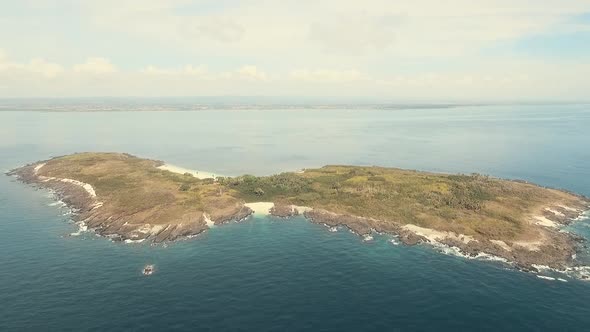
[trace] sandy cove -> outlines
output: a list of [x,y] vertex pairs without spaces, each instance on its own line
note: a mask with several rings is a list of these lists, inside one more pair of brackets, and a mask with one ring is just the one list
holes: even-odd
[[162,165],[157,167],[157,168],[175,173],[181,174],[185,174],[188,173],[195,177],[199,179],[210,179],[208,178],[214,179],[219,176],[221,176],[221,175],[210,172],[195,170],[185,168],[169,164],[164,164]]

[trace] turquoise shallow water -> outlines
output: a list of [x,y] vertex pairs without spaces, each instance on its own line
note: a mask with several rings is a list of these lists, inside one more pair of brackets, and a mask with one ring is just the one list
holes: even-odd
[[[367,243],[345,230],[334,233],[299,218],[287,221],[262,216],[218,227],[191,240],[174,243],[166,248],[114,243],[87,233],[77,237],[67,236],[76,229],[48,194],[15,182],[11,177],[0,176],[0,330],[251,330],[449,330],[585,330],[590,323],[590,283],[565,277],[568,282],[550,281],[506,268],[499,263],[478,261],[440,254],[430,248],[394,246],[384,236]],[[447,172],[481,172],[503,177],[521,178],[590,195],[590,135],[590,105],[541,106],[472,107],[453,109],[383,111],[311,110],[289,111],[247,111],[76,113],[0,112],[0,169],[5,170],[42,158],[80,151],[123,151],[146,157],[162,159],[184,167],[213,171],[223,174],[264,174],[332,163],[371,164]],[[156,263],[157,273],[147,279],[139,272],[146,263]],[[572,228],[590,237],[588,222],[581,222]]]

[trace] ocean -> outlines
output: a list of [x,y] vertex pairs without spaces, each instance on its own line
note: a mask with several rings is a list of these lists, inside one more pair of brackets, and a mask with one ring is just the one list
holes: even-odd
[[[67,208],[57,205],[49,192],[28,187],[7,176],[0,176],[0,331],[132,330],[273,331],[407,331],[588,330],[590,323],[590,281],[543,272],[564,281],[538,278],[536,274],[519,272],[500,262],[469,259],[443,253],[426,245],[407,247],[390,242],[385,234],[367,242],[344,229],[334,233],[301,217],[288,220],[259,216],[217,227],[192,239],[161,246],[116,243],[87,232],[77,233],[78,227],[69,221]],[[81,151],[117,151],[160,160],[179,166],[226,175],[252,174],[261,175],[331,164],[378,165],[439,172],[468,173],[477,172],[505,178],[529,180],[542,185],[566,189],[590,196],[590,105],[507,105],[425,109],[374,110],[369,109],[233,110],[209,110],[186,112],[127,111],[115,112],[37,112],[13,109],[0,111],[0,170],[5,171],[37,160]],[[590,239],[590,221],[585,220],[569,228]],[[145,264],[156,264],[156,274],[146,277],[140,273]],[[587,251],[578,254],[583,260],[590,256]]]

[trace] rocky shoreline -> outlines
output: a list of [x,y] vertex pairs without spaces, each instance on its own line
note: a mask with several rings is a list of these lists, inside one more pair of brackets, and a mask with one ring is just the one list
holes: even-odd
[[184,216],[183,220],[175,224],[171,223],[164,225],[152,225],[147,221],[143,223],[130,223],[132,215],[123,211],[115,214],[105,212],[101,207],[103,203],[97,197],[92,195],[83,187],[84,183],[67,179],[46,177],[38,174],[39,169],[44,165],[46,161],[42,161],[12,170],[5,174],[16,177],[18,181],[43,189],[51,190],[58,200],[62,201],[66,206],[72,210],[72,221],[81,225],[101,236],[107,237],[115,241],[139,242],[148,241],[155,243],[169,242],[198,235],[211,227],[207,220],[216,225],[232,221],[243,220],[253,213],[251,209],[242,205],[228,211],[218,211],[209,215],[204,213]]
[[[413,231],[399,224],[368,218],[336,213],[321,209],[314,209],[301,213],[311,222],[325,225],[329,227],[346,227],[359,236],[369,236],[373,233],[387,234],[393,236],[405,245],[411,246],[423,243],[454,248],[463,255],[474,258],[483,254],[500,258],[514,265],[520,270],[538,272],[537,266],[544,266],[557,270],[563,270],[576,266],[575,257],[578,250],[585,245],[585,239],[574,234],[550,229],[546,230],[549,237],[537,250],[532,250],[516,245],[508,246],[502,241],[496,242],[482,239],[466,241],[459,236],[449,236],[434,240]],[[551,214],[545,216],[562,225],[568,225],[581,216],[584,211],[574,211],[561,208],[567,212],[566,216]],[[276,205],[270,210],[271,215],[284,218],[300,215],[298,211],[289,205]]]
[[[523,270],[536,271],[538,266],[545,266],[552,269],[563,270],[577,267],[576,254],[585,244],[585,239],[560,229],[579,219],[590,207],[590,199],[582,196],[549,189],[539,189],[540,196],[557,198],[539,200],[522,214],[518,225],[525,230],[512,234],[501,233],[498,228],[456,228],[449,222],[441,224],[410,221],[400,222],[381,217],[375,218],[360,216],[347,212],[350,206],[335,204],[325,206],[312,201],[310,207],[290,204],[287,197],[259,203],[247,203],[230,184],[220,183],[213,179],[198,179],[187,173],[177,174],[156,168],[163,162],[139,158],[126,154],[109,153],[105,154],[77,154],[38,162],[15,169],[7,173],[24,183],[50,190],[73,211],[73,221],[97,234],[117,241],[162,243],[192,237],[220,224],[245,219],[260,209],[274,217],[287,218],[302,215],[311,222],[328,226],[333,232],[340,225],[369,240],[373,233],[389,234],[405,245],[429,244],[453,249],[468,257],[492,256],[506,261]],[[140,170],[141,180],[128,174]],[[254,187],[254,195],[264,194],[264,190]],[[469,204],[463,211],[468,208],[482,208]],[[261,203],[265,207],[252,207]],[[425,199],[437,199],[435,195]],[[468,200],[459,203],[472,204]],[[123,179],[121,186],[117,181]]]

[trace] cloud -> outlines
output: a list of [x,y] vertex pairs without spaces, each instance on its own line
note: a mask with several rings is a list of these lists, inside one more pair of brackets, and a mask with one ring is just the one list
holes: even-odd
[[26,63],[21,63],[10,61],[4,53],[0,50],[0,72],[6,76],[27,75],[32,75],[40,77],[38,78],[50,79],[55,77],[62,73],[64,70],[61,65],[47,61],[41,58],[35,58]]
[[399,15],[380,16],[371,16],[356,13],[349,15],[344,15],[328,18],[327,19],[312,23],[309,29],[309,38],[329,52],[352,54],[364,53],[367,49],[372,49],[377,51],[381,51],[386,49],[393,45],[397,35],[397,30],[401,28],[404,20],[403,16]]
[[188,75],[201,76],[206,76],[208,73],[207,67],[203,65],[197,66],[190,65],[186,65],[183,70],[184,73]]
[[[477,50],[491,42],[517,38],[534,33],[539,33],[563,21],[569,15],[579,15],[590,9],[588,2],[583,0],[570,0],[566,2],[552,0],[541,2],[530,0],[499,0],[483,3],[479,1],[459,0],[444,1],[430,0],[393,1],[385,0],[369,0],[344,4],[338,0],[273,2],[258,0],[232,3],[205,14],[201,12],[212,6],[210,2],[145,0],[141,1],[120,1],[106,0],[87,4],[86,11],[96,26],[116,32],[168,44],[173,43],[178,47],[190,49],[202,49],[204,45],[248,52],[258,49],[266,51],[290,48],[294,49],[348,55],[355,55],[385,51],[408,56],[431,56],[443,54],[458,55]],[[202,8],[192,11],[185,8]]]
[[203,42],[226,43],[233,43],[238,41],[243,37],[244,29],[239,22],[239,17],[221,14],[205,15],[192,15],[183,11],[183,6],[191,3],[186,1],[171,0],[167,1],[155,0],[147,0],[139,1],[135,0],[125,1],[106,0],[98,2],[86,2],[82,9],[91,19],[92,24],[101,29],[107,29],[116,33],[122,33],[135,38],[144,38],[161,43],[171,43],[188,47],[198,46]]
[[236,77],[241,79],[252,80],[257,80],[264,81],[268,80],[267,74],[259,69],[255,66],[251,65],[247,65],[240,68],[229,76],[232,77]]
[[116,67],[107,59],[99,57],[92,57],[87,59],[85,63],[73,65],[73,71],[77,73],[98,75],[111,74],[117,72]]
[[48,78],[52,78],[58,75],[63,72],[63,67],[57,64],[49,62],[41,58],[37,58],[32,60],[22,68],[31,72],[41,74],[41,76]]
[[506,1],[498,0],[486,3],[479,1],[433,1],[427,0],[405,1],[368,1],[339,7],[330,15],[316,19],[311,25],[308,33],[309,39],[323,50],[332,54],[351,55],[377,54],[407,57],[433,57],[450,56],[455,57],[475,54],[499,41],[510,41],[529,35],[543,33],[562,23],[567,16],[577,12],[584,6],[578,1],[569,2],[563,6],[535,3],[524,0]]
[[230,18],[220,17],[201,19],[197,21],[189,20],[182,20],[179,25],[179,32],[183,34],[185,38],[197,40],[201,38],[208,38],[215,41],[227,43],[230,43],[238,41],[242,38],[244,31],[242,26]]
[[179,72],[172,70],[168,69],[164,69],[151,65],[148,66],[140,70],[140,73],[148,75],[152,75],[156,76],[163,75],[169,75],[176,74]]
[[[588,0],[504,0],[484,1],[462,0],[380,0],[348,1],[326,0],[238,1],[192,0],[109,0],[97,1],[42,0],[12,3],[3,7],[4,16],[0,23],[0,39],[5,49],[11,49],[10,58],[0,53],[0,74],[3,84],[2,96],[34,94],[63,95],[162,95],[221,94],[367,96],[383,98],[463,99],[586,98],[589,88],[587,49],[579,46],[579,31],[589,31],[588,18],[590,7]],[[530,45],[532,37],[545,53],[559,49],[558,56],[547,57]],[[564,35],[570,35],[570,43],[564,45]],[[89,55],[101,55],[84,60]]]
[[291,79],[309,82],[332,83],[341,83],[358,81],[365,80],[369,79],[367,75],[360,72],[356,70],[343,70],[321,69],[312,70],[306,69],[300,69],[298,70],[291,71],[290,76]]
[[543,61],[532,61],[526,58],[488,58],[484,67],[475,62],[463,69],[450,69],[417,73],[372,74],[355,69],[336,69],[332,68],[298,69],[270,75],[255,65],[245,65],[231,71],[211,71],[201,65],[187,65],[175,68],[160,67],[152,65],[139,70],[106,70],[109,74],[100,76],[101,80],[96,80],[96,73],[105,72],[103,64],[111,62],[91,61],[65,69],[61,65],[37,59],[21,63],[10,61],[4,56],[0,58],[1,97],[32,96],[31,91],[37,96],[130,96],[253,95],[373,97],[379,100],[397,101],[412,100],[464,101],[485,100],[534,100],[539,98],[560,100],[585,99],[590,85],[590,63],[557,63],[549,64]]
[[140,70],[139,73],[151,76],[160,76],[175,77],[179,79],[189,78],[205,80],[232,80],[236,81],[240,80],[257,81],[268,81],[269,79],[267,74],[256,66],[252,65],[245,65],[233,71],[210,72],[205,65],[186,65],[181,68],[164,68],[151,65]]
[[199,66],[187,65],[180,69],[163,68],[151,65],[148,66],[139,70],[139,72],[143,74],[156,76],[167,75],[167,76],[174,75],[185,75],[205,77],[209,75],[208,69],[204,66]]

